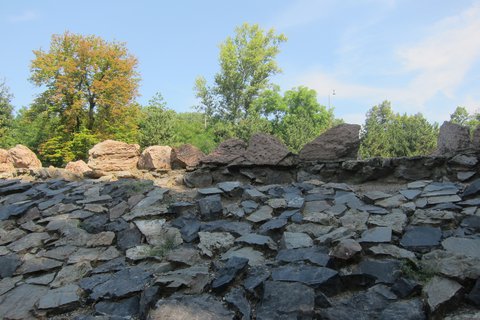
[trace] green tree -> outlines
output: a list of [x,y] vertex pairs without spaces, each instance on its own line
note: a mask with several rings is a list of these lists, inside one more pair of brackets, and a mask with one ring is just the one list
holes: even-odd
[[0,83],[0,147],[5,148],[10,147],[12,143],[11,134],[12,127],[13,123],[13,106],[11,103],[13,96],[4,81]]
[[175,119],[175,112],[168,109],[165,101],[160,93],[156,93],[156,95],[150,100],[148,105],[142,109],[143,114],[139,123],[139,141],[141,146],[143,147],[155,145],[170,145],[174,144],[176,140]]
[[136,70],[137,59],[130,54],[123,43],[109,42],[95,36],[86,36],[65,32],[64,34],[52,36],[51,44],[48,52],[41,50],[34,51],[35,57],[31,65],[31,81],[38,86],[43,86],[47,89],[42,93],[48,97],[59,116],[64,129],[69,133],[78,132],[85,128],[96,134],[107,137],[113,133],[108,131],[109,127],[120,128],[130,125],[130,120],[127,116],[137,94],[139,78]]
[[191,112],[187,113],[176,113],[175,126],[173,130],[175,133],[175,141],[174,145],[178,146],[182,144],[191,144],[199,148],[205,153],[210,153],[217,146],[219,142],[212,126],[205,128],[204,121],[204,114],[196,112]]
[[228,37],[220,46],[220,72],[216,74],[213,86],[207,86],[206,80],[201,77],[197,78],[195,85],[196,95],[200,100],[199,109],[203,111],[206,116],[216,116],[223,120],[230,121],[236,124],[250,115],[253,102],[263,91],[271,87],[270,78],[281,71],[275,59],[279,52],[279,45],[287,40],[283,34],[276,35],[273,29],[266,31],[262,30],[257,24],[251,25],[245,23],[241,26],[236,28],[234,37]]
[[473,133],[473,131],[480,123],[480,116],[478,113],[470,114],[465,107],[458,106],[455,110],[450,116],[450,121],[454,123],[469,127],[471,133]]
[[412,115],[393,113],[390,102],[385,101],[381,104],[373,107],[367,113],[365,124],[362,129],[361,138],[360,154],[362,158],[379,157],[389,157],[412,156],[429,154],[435,150],[438,133],[438,125],[429,123],[420,113]]

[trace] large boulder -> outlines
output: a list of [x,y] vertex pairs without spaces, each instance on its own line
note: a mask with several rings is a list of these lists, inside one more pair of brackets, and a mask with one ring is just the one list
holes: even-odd
[[225,141],[220,144],[213,152],[202,159],[201,163],[207,164],[220,165],[224,165],[231,164],[244,161],[244,157],[245,151],[247,147],[246,143],[242,140],[234,138]]
[[11,160],[10,159],[8,151],[4,149],[0,149],[0,173],[5,173],[9,174],[15,172],[15,169]]
[[86,173],[91,171],[90,167],[82,160],[77,160],[79,161],[72,161],[68,163],[67,164],[65,168],[66,171],[71,172],[78,175],[82,176]]
[[145,149],[142,153],[140,158],[138,162],[138,168],[148,170],[171,170],[171,160],[172,148],[168,146],[150,146]]
[[27,147],[19,144],[12,148],[8,150],[10,160],[15,168],[37,169],[43,167],[40,161],[34,153]]
[[473,133],[472,142],[472,148],[477,149],[475,150],[480,150],[480,125],[476,127]]
[[311,161],[322,160],[337,160],[356,159],[360,143],[359,135],[360,125],[352,124],[342,124],[328,130],[311,142],[305,145],[300,152],[299,156],[301,160]]
[[122,142],[111,140],[107,140],[97,144],[93,148],[89,150],[89,156],[88,165],[91,169],[101,171],[127,171],[136,169],[140,154],[140,146],[137,144],[129,144]]
[[173,168],[192,168],[197,167],[200,161],[205,155],[200,149],[190,144],[185,144],[181,146],[173,148],[171,156],[171,162]]
[[260,133],[252,135],[245,153],[246,161],[254,165],[270,165],[274,166],[279,165],[285,165],[289,166],[294,164],[294,159],[292,154],[282,142],[277,138],[271,135]]
[[440,130],[437,142],[437,149],[435,154],[442,155],[448,153],[453,153],[470,147],[470,139],[469,130],[467,127],[447,121],[445,121],[440,128]]

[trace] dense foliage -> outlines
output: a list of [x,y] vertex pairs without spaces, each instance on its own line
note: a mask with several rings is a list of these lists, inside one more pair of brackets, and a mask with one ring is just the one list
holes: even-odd
[[[210,86],[204,77],[196,78],[194,91],[199,101],[196,112],[178,113],[169,108],[159,92],[144,107],[136,102],[139,79],[136,58],[130,54],[124,43],[108,42],[96,36],[84,36],[68,32],[52,36],[49,51],[37,50],[31,65],[31,82],[44,89],[28,107],[21,107],[14,116],[10,90],[4,82],[0,83],[0,147],[7,148],[19,143],[26,145],[38,154],[43,164],[61,166],[72,160],[88,158],[88,150],[96,143],[107,138],[138,144],[143,148],[150,145],[163,145],[178,146],[185,143],[193,144],[206,153],[212,151],[220,142],[233,137],[248,140],[254,133],[261,132],[273,134],[283,141],[291,151],[296,152],[327,129],[343,121],[334,117],[334,110],[321,105],[314,90],[303,86],[284,91],[271,81],[272,76],[282,71],[275,60],[286,37],[272,30],[264,31],[257,25],[244,24],[236,29],[233,37],[229,37],[220,45],[219,70]],[[427,154],[435,149],[439,125],[430,123],[420,114],[410,115],[394,113],[389,102],[385,101],[369,110],[361,134],[360,156],[364,158],[380,156],[387,157]],[[465,108],[459,106],[451,116],[451,121],[474,128],[480,123],[480,116],[469,114]]]

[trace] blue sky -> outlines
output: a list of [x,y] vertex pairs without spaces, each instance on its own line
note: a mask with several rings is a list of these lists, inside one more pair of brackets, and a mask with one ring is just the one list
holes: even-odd
[[15,96],[13,103],[16,107],[27,106],[39,91],[28,80],[30,74],[29,67],[35,49],[48,49],[51,36],[68,30],[75,33],[98,35],[106,39],[126,42],[128,48],[139,60],[139,70],[142,78],[139,102],[144,104],[157,92],[161,92],[170,108],[180,112],[189,111],[196,102],[193,89],[195,77],[203,74],[210,82],[218,69],[218,46],[228,35],[233,35],[235,27],[245,22],[260,24],[264,29],[272,28],[288,37],[288,41],[282,45],[277,61],[284,72],[273,79],[284,91],[303,84],[317,90],[319,102],[328,106],[329,96],[336,115],[351,123],[362,123],[368,109],[384,100],[390,100],[395,111],[409,114],[421,112],[431,121],[444,122],[458,105],[465,106],[471,112],[480,111],[480,1],[419,0],[303,0],[293,1],[271,0],[215,1],[136,1],[88,0],[78,1],[25,0],[21,1],[0,1],[0,35],[2,42],[0,53],[0,79],[4,79]]

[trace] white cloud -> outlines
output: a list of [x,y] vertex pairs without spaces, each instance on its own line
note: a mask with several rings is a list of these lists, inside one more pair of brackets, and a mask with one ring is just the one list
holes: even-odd
[[282,30],[294,27],[305,25],[314,21],[329,13],[328,12],[328,8],[331,1],[327,0],[298,0],[293,2],[283,10],[279,14],[275,16],[269,25],[273,26],[277,29]]
[[[412,113],[423,112],[429,119],[437,121],[446,119],[449,113],[458,105],[464,105],[473,110],[480,108],[477,92],[470,94],[476,98],[471,97],[467,99],[459,94],[460,88],[467,79],[468,73],[474,66],[480,62],[480,38],[478,34],[480,30],[480,2],[459,14],[442,20],[427,30],[427,36],[419,42],[401,46],[392,58],[396,59],[401,67],[400,75],[404,80],[404,84],[386,86],[381,84],[361,84],[346,80],[350,77],[358,79],[355,66],[351,61],[339,61],[338,67],[331,72],[315,69],[304,73],[296,79],[298,84],[303,84],[313,88],[317,91],[320,97],[327,96],[334,88],[337,93],[337,99],[346,98],[371,106],[380,102],[385,99],[391,100],[396,111]],[[443,106],[431,107],[432,101],[439,97],[444,97],[454,105],[449,107]],[[342,64],[349,65],[346,73]],[[374,76],[375,70],[369,70]],[[362,65],[357,65],[360,70]]]
[[35,12],[31,10],[29,10],[20,14],[14,15],[9,16],[8,19],[9,22],[14,23],[27,22],[35,20],[40,16]]

